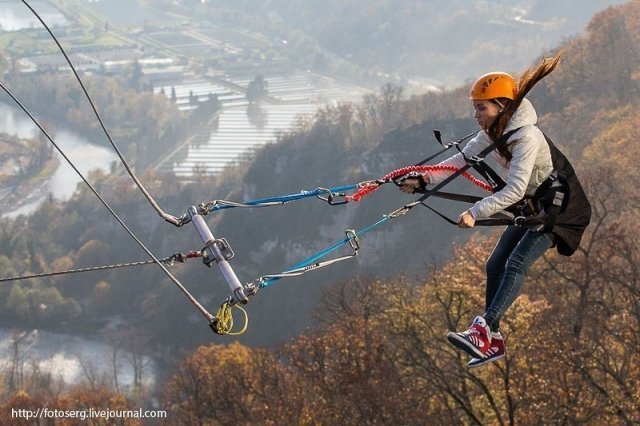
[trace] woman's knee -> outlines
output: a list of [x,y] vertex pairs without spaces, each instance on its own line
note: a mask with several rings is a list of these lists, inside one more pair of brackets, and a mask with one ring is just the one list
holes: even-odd
[[501,256],[495,256],[491,255],[485,264],[485,271],[487,276],[496,275],[503,273],[505,266],[505,259]]
[[526,273],[529,267],[530,263],[526,260],[524,256],[517,252],[514,252],[509,258],[506,263],[505,268],[506,273],[512,272],[521,273]]

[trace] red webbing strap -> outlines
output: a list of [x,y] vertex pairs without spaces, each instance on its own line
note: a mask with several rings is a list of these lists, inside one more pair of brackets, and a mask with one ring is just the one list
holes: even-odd
[[[433,172],[446,171],[455,172],[460,169],[452,165],[416,165],[414,166],[408,166],[393,171],[376,181],[371,181],[363,183],[360,188],[352,195],[344,197],[346,201],[358,201],[363,197],[377,190],[382,184],[387,183],[412,172],[417,172],[421,173],[428,172]],[[492,190],[491,186],[483,182],[467,172],[465,172],[461,175],[463,176],[475,185],[487,191],[491,191]]]

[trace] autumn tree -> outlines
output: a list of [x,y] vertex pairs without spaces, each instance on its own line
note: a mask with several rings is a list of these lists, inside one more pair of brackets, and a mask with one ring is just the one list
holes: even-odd
[[379,313],[386,309],[387,299],[394,296],[395,286],[381,281],[357,280],[344,283],[329,291],[324,297],[318,312],[318,328],[316,332],[305,334],[286,346],[281,353],[297,374],[304,379],[308,407],[314,421],[323,424],[343,424],[347,425],[396,423],[407,424],[424,415],[420,402],[424,396],[408,392],[403,382],[403,371],[394,361],[393,343],[389,338],[388,319]]
[[39,410],[46,409],[52,414],[55,410],[72,411],[82,411],[87,414],[91,410],[98,412],[105,410],[121,412],[137,408],[125,397],[107,388],[89,388],[82,385],[72,387],[65,392],[54,396],[48,396],[36,393],[31,393],[21,390],[14,393],[0,403],[0,426],[9,425],[58,424],[72,426],[79,426],[89,424],[100,426],[114,425],[125,426],[138,426],[143,424],[141,419],[133,418],[95,418],[88,420],[79,418],[62,418],[50,419],[43,417],[37,419],[20,417],[14,414],[21,409],[31,410],[35,414]]
[[273,424],[308,423],[308,414],[305,409],[303,402],[305,388],[288,367],[278,362],[277,358],[266,349],[251,349],[234,342],[227,346],[213,345],[200,347],[179,364],[164,392],[165,406],[169,411],[169,424]]
[[592,223],[578,252],[568,260],[549,255],[541,272],[544,281],[552,280],[562,284],[557,286],[539,286],[539,291],[553,301],[553,315],[563,318],[554,330],[553,341],[557,342],[559,357],[565,367],[565,377],[571,378],[571,385],[559,389],[559,395],[567,396],[566,420],[573,423],[585,421],[630,424],[640,419],[640,407],[638,393],[640,386],[640,353],[636,349],[640,343],[640,316],[637,308],[640,304],[640,284],[637,267],[640,256],[635,212],[640,204],[640,195],[635,178],[627,173],[628,169],[640,156],[629,142],[626,130],[638,118],[633,114],[602,132],[594,141],[584,156],[594,160],[584,179],[593,208]]

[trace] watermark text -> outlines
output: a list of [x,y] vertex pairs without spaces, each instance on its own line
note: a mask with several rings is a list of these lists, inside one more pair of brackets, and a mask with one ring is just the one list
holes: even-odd
[[91,419],[102,419],[106,420],[115,419],[159,419],[168,417],[166,411],[162,410],[142,410],[144,409],[130,410],[102,409],[91,408],[80,410],[74,410],[52,409],[45,407],[35,409],[12,408],[11,411],[12,418],[29,420],[34,419],[79,419],[83,421]]

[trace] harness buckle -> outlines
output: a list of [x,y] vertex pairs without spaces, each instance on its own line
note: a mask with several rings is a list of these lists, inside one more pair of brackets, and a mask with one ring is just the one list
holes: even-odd
[[476,155],[469,157],[465,157],[466,162],[470,165],[476,165],[480,163],[484,160],[484,158],[477,155]]

